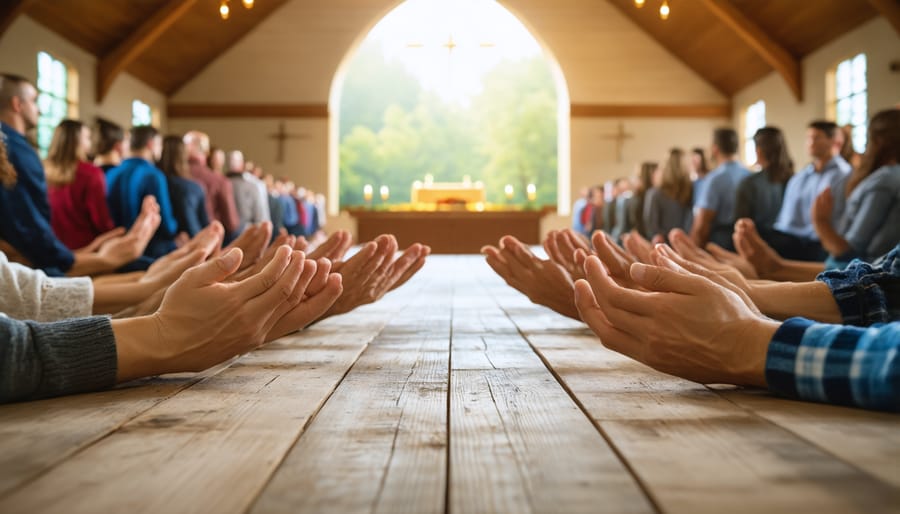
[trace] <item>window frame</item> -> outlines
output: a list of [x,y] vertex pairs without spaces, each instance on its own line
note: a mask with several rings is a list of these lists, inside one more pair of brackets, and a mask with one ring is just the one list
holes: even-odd
[[[828,118],[834,120],[839,126],[852,125],[853,150],[860,154],[864,153],[867,137],[867,131],[869,110],[868,79],[869,64],[867,54],[863,52],[857,52],[837,61],[826,73],[826,111]],[[849,93],[843,96],[839,96],[838,82],[841,78],[839,73],[841,66],[846,63],[850,74],[848,87]],[[853,68],[857,59],[861,58],[864,65],[862,89],[857,90],[855,86]],[[848,119],[839,119],[839,104],[843,101],[848,101],[849,111]],[[863,98],[862,106],[863,106],[861,118],[857,119],[858,123],[854,123],[854,118],[857,114],[859,105],[854,99]]]
[[[760,98],[746,106],[742,111],[741,124],[743,135],[741,148],[742,156],[747,166],[751,166],[756,163],[755,143],[753,138],[757,130],[766,126],[766,104],[764,100]],[[752,128],[750,127],[751,117],[751,110],[759,106],[762,108],[761,124]]]
[[[41,109],[38,120],[37,135],[38,150],[41,156],[45,157],[48,151],[53,132],[61,120],[66,118],[75,119],[79,118],[79,78],[77,70],[69,61],[59,57],[48,51],[41,49],[36,54],[37,74],[36,87],[38,94],[37,102],[39,106],[49,101],[41,99],[49,96],[51,104],[58,106],[64,105],[65,114],[58,119],[50,114],[47,109]],[[57,64],[63,68],[65,92],[62,96],[48,88],[42,88],[41,85],[46,85],[42,79],[42,54],[49,58],[51,67]]]

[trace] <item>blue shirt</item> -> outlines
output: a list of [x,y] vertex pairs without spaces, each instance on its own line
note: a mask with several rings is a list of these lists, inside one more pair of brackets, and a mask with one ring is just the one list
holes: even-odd
[[7,148],[9,161],[17,173],[17,182],[9,189],[0,185],[0,237],[6,241],[26,258],[37,268],[44,270],[48,275],[61,276],[73,266],[74,255],[55,235],[50,224],[50,208],[44,170],[39,156],[24,136],[8,125],[1,123],[3,141]]
[[140,158],[129,158],[107,173],[107,197],[111,216],[117,225],[129,228],[133,225],[140,212],[144,196],[154,196],[159,204],[161,220],[159,227],[145,252],[147,256],[158,257],[167,253],[175,248],[174,239],[178,229],[178,224],[173,212],[166,175],[147,160]]
[[168,182],[173,208],[173,212],[178,224],[178,231],[187,233],[190,237],[194,236],[209,224],[208,213],[206,206],[205,195],[201,186],[192,180],[182,177],[168,176]]
[[574,204],[572,210],[572,229],[581,234],[585,234],[588,229],[581,221],[582,214],[587,205],[587,199],[583,198],[579,198]]
[[750,172],[736,161],[727,161],[719,166],[705,177],[705,181],[695,206],[699,209],[704,209],[716,212],[710,232],[710,241],[726,248],[733,248],[732,236],[735,219],[734,215],[737,189],[742,180],[749,176]]
[[295,201],[290,195],[282,194],[278,196],[278,200],[283,209],[283,225],[288,228],[295,227],[299,224],[299,215]]
[[698,207],[699,202],[702,195],[706,188],[708,176],[708,174],[704,176],[697,178],[693,183],[693,207]]
[[788,319],[775,333],[767,351],[766,378],[769,389],[786,396],[808,400],[886,410],[900,411],[900,300],[896,285],[900,277],[900,243],[879,262],[869,264],[855,259],[845,270],[822,273],[817,279],[829,286],[841,312],[845,325],[822,324],[801,318]]
[[[835,191],[842,180],[851,170],[851,166],[840,156],[835,156],[826,164],[821,172],[816,172],[812,162],[790,179],[785,190],[782,206],[774,226],[775,230],[809,240],[819,241],[812,222],[811,211],[815,199],[821,191],[830,186]],[[836,207],[833,218],[836,223],[840,218],[841,211],[840,202],[835,201]]]
[[[900,241],[900,167],[900,163],[879,168],[865,178],[856,186],[847,199],[842,216],[835,228],[851,247],[844,255],[832,256],[836,260],[845,262],[857,258],[866,261],[871,261],[885,254]],[[846,177],[833,193],[841,197],[845,196]]]

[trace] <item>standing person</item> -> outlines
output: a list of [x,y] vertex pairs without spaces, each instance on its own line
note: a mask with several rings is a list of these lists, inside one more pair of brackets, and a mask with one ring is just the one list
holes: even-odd
[[107,173],[108,202],[113,219],[119,226],[130,227],[135,222],[140,211],[143,199],[147,196],[155,197],[160,209],[161,223],[144,252],[147,257],[158,258],[174,250],[177,246],[175,240],[178,233],[178,224],[173,212],[166,175],[154,165],[160,156],[162,147],[162,140],[157,130],[151,126],[137,126],[131,130],[130,150],[132,156]]
[[727,249],[733,249],[732,235],[735,218],[734,208],[737,188],[741,181],[750,175],[749,171],[738,162],[737,155],[739,140],[736,132],[729,128],[719,128],[714,131],[711,155],[719,165],[706,178],[696,203],[693,224],[690,234],[697,245],[702,247],[711,241]]
[[236,207],[231,183],[226,179],[224,175],[213,172],[207,165],[207,160],[210,153],[209,137],[205,133],[197,131],[189,131],[183,138],[188,154],[189,169],[194,180],[198,182],[204,190],[206,197],[207,211],[210,220],[218,220],[226,230],[226,242],[237,236],[240,222]]
[[681,148],[673,148],[661,169],[656,175],[655,186],[648,191],[644,200],[644,225],[650,239],[659,236],[665,238],[671,229],[678,228],[686,230],[690,227],[692,212],[692,185],[688,168],[687,157]]
[[[827,257],[814,226],[811,214],[816,198],[824,189],[831,187],[834,191],[850,172],[850,165],[839,154],[840,148],[838,136],[839,128],[835,123],[828,121],[814,121],[808,125],[806,140],[807,149],[812,161],[790,179],[785,190],[783,202],[774,226],[775,231],[767,242],[783,257],[789,259],[822,262]],[[832,223],[838,223],[842,210],[839,206],[834,209]]]
[[753,174],[742,181],[738,187],[735,211],[735,218],[751,218],[765,240],[770,236],[782,204],[785,188],[793,173],[793,163],[787,150],[783,134],[779,128],[768,126],[760,129],[754,134],[754,140],[758,164],[762,167],[761,171]]
[[119,125],[102,118],[97,118],[97,138],[96,155],[94,159],[94,165],[98,167],[105,173],[122,163],[122,159],[129,157],[129,133]]
[[181,138],[176,136],[166,136],[163,140],[162,150],[159,167],[166,176],[171,198],[174,215],[177,221],[179,233],[183,232],[192,237],[209,225],[209,221],[204,193],[202,187],[190,178],[186,149]]
[[96,237],[115,228],[107,206],[105,177],[102,170],[87,162],[87,155],[91,146],[91,130],[80,121],[65,119],[56,127],[44,165],[48,188],[48,197],[51,215],[51,225],[56,236],[69,248],[73,250],[88,246]]

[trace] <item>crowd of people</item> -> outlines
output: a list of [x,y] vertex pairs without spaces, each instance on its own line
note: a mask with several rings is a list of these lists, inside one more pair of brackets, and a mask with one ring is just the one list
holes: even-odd
[[[896,173],[854,153],[848,130],[829,121],[817,120],[807,125],[806,148],[810,162],[796,172],[782,130],[772,126],[761,127],[753,136],[759,172],[751,173],[737,158],[739,140],[735,130],[724,128],[714,131],[709,154],[716,167],[710,170],[703,148],[694,148],[689,154],[680,148],[672,148],[662,163],[644,162],[632,179],[620,179],[592,188],[574,206],[573,229],[587,237],[599,229],[607,232],[619,243],[631,232],[654,242],[665,242],[668,232],[677,228],[687,232],[699,247],[713,242],[716,249],[734,251],[733,228],[737,219],[751,219],[763,240],[784,258],[802,261],[825,262],[828,269],[844,267],[854,258],[870,261],[888,252],[900,237],[900,211],[894,208],[900,181]],[[891,110],[872,118],[872,128],[882,132],[890,122]]]
[[858,157],[847,151],[847,133],[831,122],[815,121],[808,126],[807,141],[811,162],[795,175],[782,132],[773,126],[760,129],[754,136],[760,172],[751,173],[736,161],[737,135],[729,129],[715,130],[711,154],[718,167],[706,172],[702,150],[694,149],[690,157],[674,148],[661,166],[647,162],[640,167],[637,188],[615,180],[605,192],[597,188],[576,205],[572,230],[551,231],[543,243],[548,259],[537,257],[528,247],[509,235],[482,250],[490,266],[511,286],[538,303],[587,324],[606,346],[667,373],[703,383],[725,383],[762,387],[792,398],[885,410],[900,411],[900,108],[880,111],[869,122],[866,151]]
[[65,120],[56,128],[46,159],[42,161],[26,135],[38,124],[37,92],[30,80],[0,73],[0,287],[0,403],[101,389],[135,378],[172,372],[202,370],[326,317],[347,312],[375,300],[406,282],[421,268],[431,249],[416,243],[399,253],[396,238],[386,234],[364,244],[350,257],[351,237],[344,231],[322,236],[322,200],[287,181],[266,176],[236,151],[228,154],[209,146],[208,136],[200,132],[162,138],[155,128],[143,125],[127,131],[105,120],[98,123],[98,142],[93,160],[91,129],[79,120]]
[[[205,134],[195,131],[162,139],[153,127],[134,127],[129,133],[104,121],[92,165],[90,129],[74,119],[60,123],[43,163],[25,135],[37,124],[36,89],[27,79],[0,74],[0,285],[0,401],[14,401],[100,389],[140,377],[172,372],[202,370],[331,315],[346,313],[404,284],[423,266],[430,249],[417,243],[399,253],[395,237],[383,234],[346,257],[353,241],[346,231],[307,240],[322,224],[321,202],[287,181],[265,176],[239,153],[212,149]],[[606,346],[660,370],[703,383],[727,383],[763,387],[791,398],[900,411],[900,144],[900,109],[887,109],[871,118],[864,155],[846,154],[846,133],[831,122],[815,121],[806,130],[810,163],[795,174],[781,130],[767,126],[754,134],[760,171],[752,174],[737,161],[738,136],[730,129],[715,130],[710,156],[717,166],[709,170],[703,150],[672,149],[661,166],[647,162],[640,167],[635,188],[627,179],[587,192],[573,216],[575,230],[551,231],[543,243],[549,259],[541,259],[511,235],[482,250],[490,267],[533,301],[587,324]]]

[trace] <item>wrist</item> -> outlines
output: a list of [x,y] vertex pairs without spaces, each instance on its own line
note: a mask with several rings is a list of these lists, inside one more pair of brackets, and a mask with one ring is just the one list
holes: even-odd
[[143,377],[157,375],[167,372],[165,356],[160,354],[159,333],[155,319],[151,316],[112,320],[112,327],[116,342],[117,362],[116,382],[120,383]]
[[751,321],[748,326],[741,343],[734,355],[735,361],[731,371],[734,384],[762,387],[767,387],[765,375],[767,354],[769,345],[781,323],[767,318],[758,318]]

